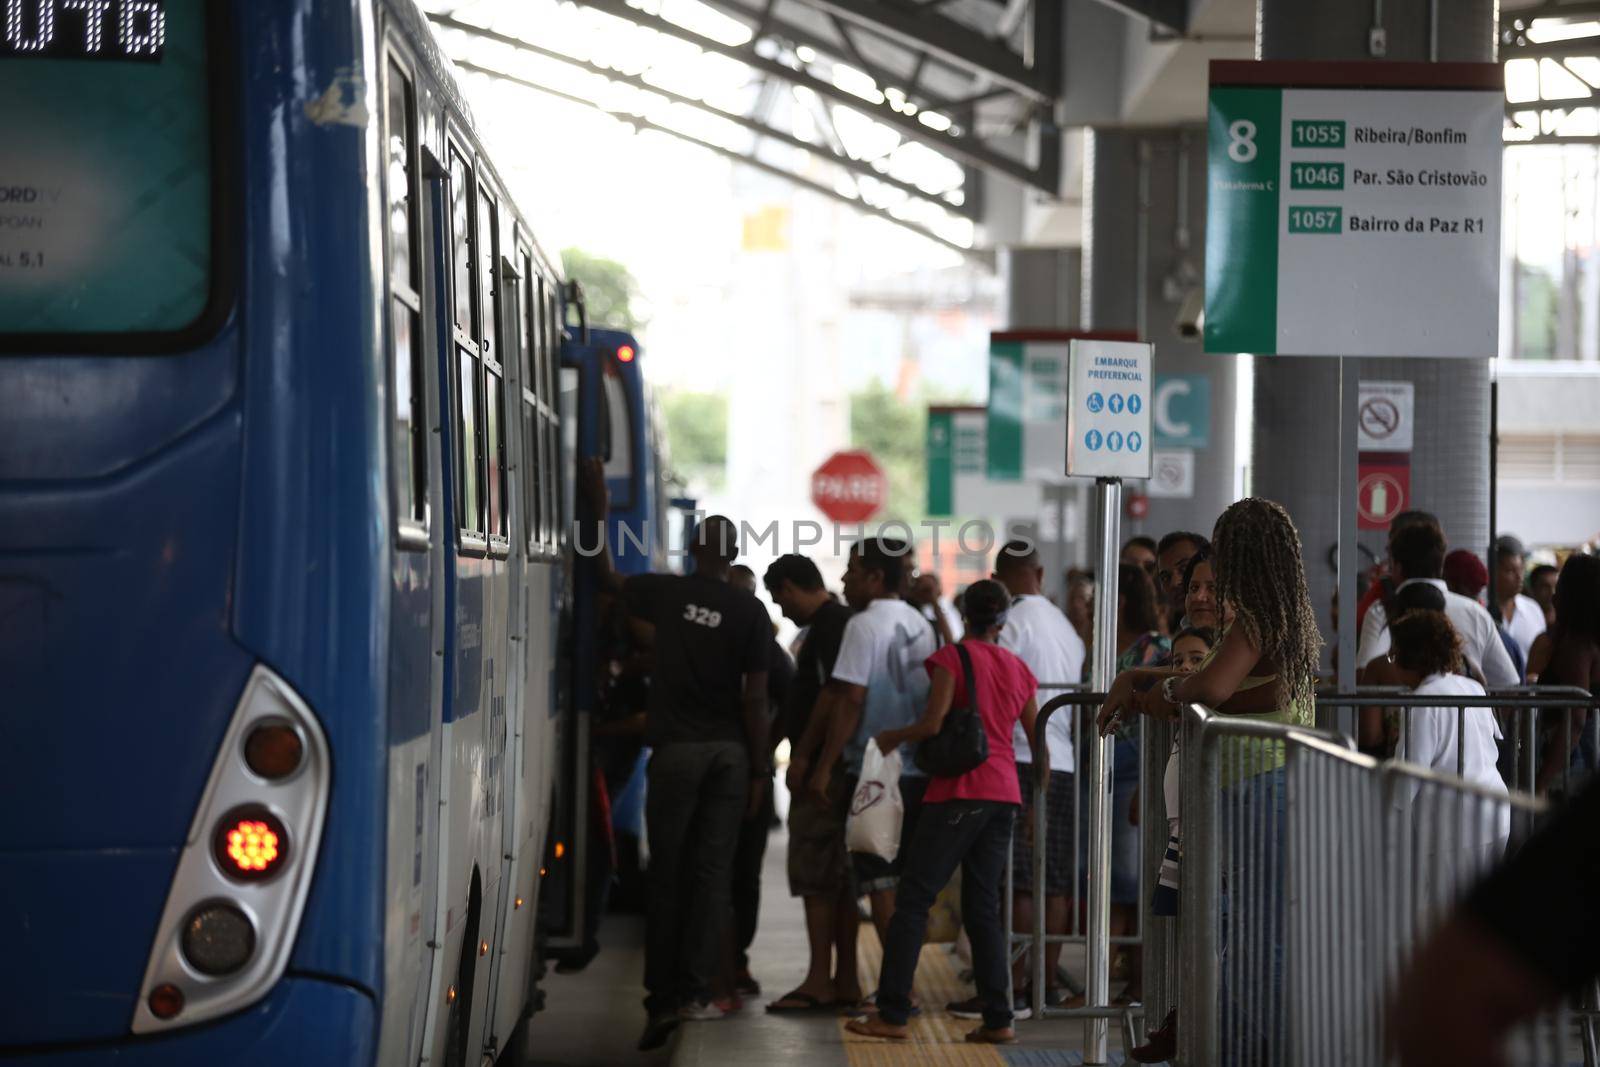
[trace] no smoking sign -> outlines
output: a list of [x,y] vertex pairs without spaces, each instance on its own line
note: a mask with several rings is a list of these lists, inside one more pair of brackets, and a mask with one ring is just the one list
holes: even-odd
[[1413,446],[1414,384],[1409,382],[1376,382],[1362,381],[1359,385],[1358,448],[1363,452],[1410,452]]

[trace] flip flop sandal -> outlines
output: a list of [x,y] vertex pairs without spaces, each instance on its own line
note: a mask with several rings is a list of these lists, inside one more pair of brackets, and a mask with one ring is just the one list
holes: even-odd
[[839,1005],[832,1001],[824,1001],[812,995],[798,991],[793,991],[766,1005],[766,1012],[773,1014],[811,1014],[834,1011]]

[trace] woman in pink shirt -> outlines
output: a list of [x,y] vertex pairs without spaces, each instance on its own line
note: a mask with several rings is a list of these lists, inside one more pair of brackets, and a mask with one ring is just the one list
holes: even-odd
[[[1007,1043],[1015,1040],[1006,941],[1001,912],[1001,892],[1013,820],[1021,802],[1012,743],[1014,725],[1020,717],[1028,736],[1034,736],[1037,681],[1022,660],[995,643],[1011,601],[999,582],[984,580],[967,587],[963,600],[965,636],[960,644],[971,660],[977,706],[988,743],[986,762],[959,777],[934,777],[927,786],[923,812],[905,857],[884,953],[877,998],[878,1016],[852,1020],[847,1029],[865,1036],[905,1041],[913,978],[933,901],[958,867],[962,869],[962,921],[971,941],[975,982],[983,1010],[983,1024],[966,1036],[970,1042]],[[926,710],[918,723],[878,735],[875,741],[886,755],[903,744],[935,737],[951,707],[971,707],[957,645],[947,645],[926,660],[932,684]],[[1048,772],[1047,753],[1035,752],[1041,772]]]

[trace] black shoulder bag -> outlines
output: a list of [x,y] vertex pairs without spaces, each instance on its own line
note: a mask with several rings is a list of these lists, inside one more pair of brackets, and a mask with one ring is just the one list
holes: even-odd
[[915,761],[918,768],[931,777],[959,777],[981,766],[988,759],[988,741],[979,709],[971,659],[965,646],[958,642],[955,646],[961,661],[966,694],[968,698],[967,706],[959,708],[953,707],[948,711],[936,736],[920,743],[916,748]]

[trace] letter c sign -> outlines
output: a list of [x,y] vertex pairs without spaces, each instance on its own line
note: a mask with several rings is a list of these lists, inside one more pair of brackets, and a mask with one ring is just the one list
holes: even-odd
[[1154,381],[1152,397],[1152,426],[1157,448],[1206,448],[1209,444],[1211,413],[1209,376],[1204,374],[1187,375],[1157,375]]

